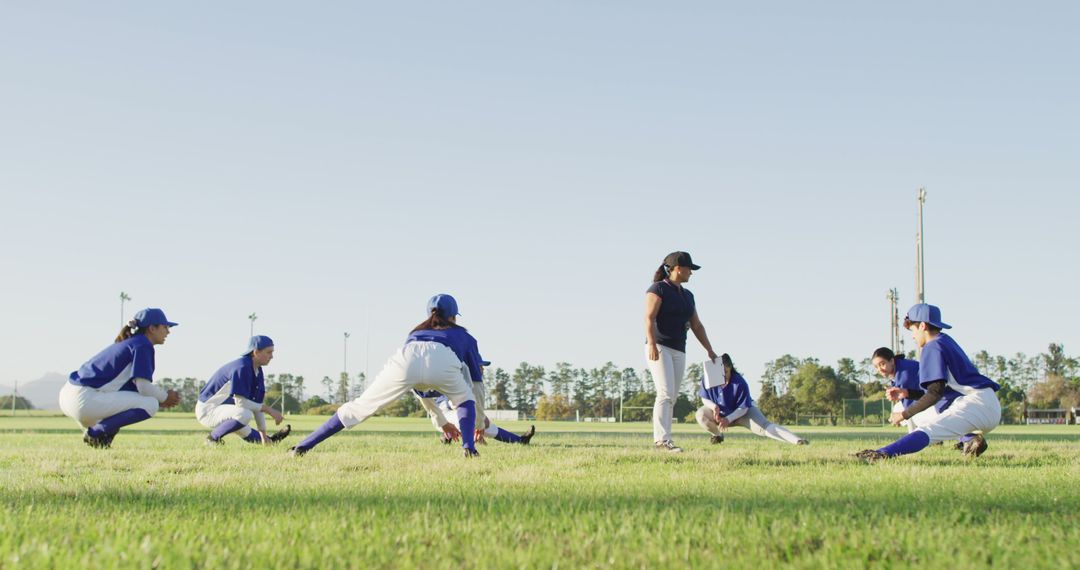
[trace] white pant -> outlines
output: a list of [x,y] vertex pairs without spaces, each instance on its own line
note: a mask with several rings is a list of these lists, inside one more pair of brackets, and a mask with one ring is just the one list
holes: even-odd
[[654,442],[672,441],[671,432],[674,404],[678,396],[686,365],[686,353],[661,345],[656,345],[659,352],[659,360],[653,361],[648,359],[649,348],[646,343],[645,349],[648,367],[654,382],[656,395],[653,412]]
[[[731,426],[739,426],[749,429],[756,435],[770,438],[792,444],[797,444],[800,438],[782,426],[773,423],[766,419],[756,406],[751,406],[744,415],[731,422]],[[712,408],[705,406],[701,406],[696,413],[697,422],[713,435],[721,435],[721,429],[715,420]]]
[[[459,419],[453,406],[447,403],[437,405],[434,398],[422,398],[417,396],[422,406],[428,414],[436,431],[442,432],[442,427],[447,423],[451,423],[460,429]],[[471,382],[476,408],[476,428],[483,427],[486,416],[483,412],[486,399],[486,389],[483,383],[477,382]],[[498,433],[498,426],[490,421],[488,427],[484,429],[484,434],[494,438]]]
[[[938,418],[939,414],[935,407],[931,406],[925,410],[913,416],[909,419],[901,422],[901,426],[907,426],[909,434],[919,427],[928,425]],[[896,413],[903,412],[905,407],[902,401],[897,401],[892,408],[892,412]]]
[[385,406],[395,401],[411,389],[436,390],[447,396],[456,408],[467,401],[475,401],[470,383],[467,369],[450,348],[435,342],[410,342],[392,355],[370,386],[357,398],[342,405],[336,413],[345,428],[350,428],[362,422]]
[[143,409],[151,416],[155,415],[159,407],[159,403],[156,398],[129,391],[114,391],[104,392],[90,387],[80,386],[67,382],[59,392],[59,405],[64,414],[73,419],[85,428],[89,428],[104,419],[125,411],[133,409]]
[[245,425],[233,433],[242,438],[246,437],[251,433],[251,429],[248,425],[254,418],[253,412],[235,404],[226,404],[216,405],[200,402],[196,403],[195,412],[197,421],[206,427],[212,429],[229,420],[235,420]]
[[940,414],[937,419],[926,425],[921,425],[916,429],[928,435],[931,443],[955,440],[966,434],[973,432],[988,433],[997,427],[1000,421],[1001,411],[999,400],[993,390],[987,388],[978,390],[971,394],[962,396],[953,401],[950,407]]

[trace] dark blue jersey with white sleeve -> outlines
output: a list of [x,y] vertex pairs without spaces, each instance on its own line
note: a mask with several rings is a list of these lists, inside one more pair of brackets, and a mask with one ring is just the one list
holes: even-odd
[[200,402],[218,405],[236,403],[232,396],[238,396],[258,404],[263,404],[265,397],[265,384],[264,375],[261,367],[256,371],[250,353],[226,364],[213,374],[200,393],[199,398]]
[[699,384],[700,389],[698,395],[703,399],[716,405],[719,409],[722,416],[728,416],[742,408],[749,408],[754,404],[750,394],[748,384],[742,376],[736,373],[732,375],[728,383],[723,386],[717,386],[710,388],[705,387],[704,378]]
[[152,382],[155,367],[154,348],[153,344],[144,334],[138,334],[107,347],[69,375],[69,383],[108,392],[115,391],[138,391],[133,379],[142,378]]
[[919,371],[920,385],[924,387],[931,382],[944,380],[947,384],[944,396],[936,405],[939,412],[945,411],[955,399],[982,389],[991,389],[996,392],[1001,386],[980,373],[954,339],[947,334],[941,333],[922,348]]
[[682,352],[686,351],[687,332],[689,328],[689,322],[696,310],[696,303],[693,295],[688,289],[673,284],[666,280],[653,283],[646,291],[656,295],[662,300],[655,320],[657,329],[655,339],[657,344]]
[[[890,386],[903,389],[910,392],[915,391],[921,392],[924,390],[920,383],[919,370],[919,362],[912,360],[898,357],[894,360],[895,364],[895,378],[890,382]],[[902,400],[903,406],[906,408],[915,402],[918,398],[908,398]]]
[[441,344],[451,349],[461,362],[465,364],[473,381],[482,381],[482,361],[475,338],[462,327],[453,327],[448,329],[428,330],[420,330],[412,332],[407,338],[406,343],[427,341]]

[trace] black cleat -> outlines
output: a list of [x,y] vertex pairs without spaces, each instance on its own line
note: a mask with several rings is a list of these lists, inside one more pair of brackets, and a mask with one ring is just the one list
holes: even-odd
[[91,448],[100,449],[106,449],[110,447],[114,436],[108,434],[101,436],[92,436],[89,432],[88,428],[84,433],[83,441]]
[[722,444],[725,440],[725,439],[724,435],[720,434],[718,435],[713,435],[710,439],[710,443],[713,444]]
[[224,445],[224,441],[220,439],[214,439],[212,434],[208,434],[205,439],[205,445],[209,447],[214,447]]
[[275,444],[285,439],[291,432],[291,425],[287,423],[286,427],[276,432],[269,437],[270,441]]
[[464,450],[464,457],[467,459],[475,457],[479,457],[478,451],[474,448],[470,448],[466,447]]
[[958,441],[953,445],[953,449],[959,451],[964,451],[965,443],[960,441]]
[[301,457],[307,453],[310,449],[305,449],[295,446],[291,447],[287,450],[287,454],[292,457]]
[[888,459],[888,455],[880,451],[867,449],[854,454],[855,457],[868,464],[871,464]]
[[453,443],[453,439],[445,435],[441,435],[443,436],[440,436],[440,441],[445,445],[449,445]]
[[805,446],[810,444],[811,443],[807,440],[801,438],[797,440],[796,444],[801,446]]
[[977,458],[985,452],[988,446],[984,438],[981,434],[976,434],[974,437],[963,444],[963,453],[965,457]]
[[536,433],[535,426],[531,425],[529,431],[525,434],[521,436],[520,443],[523,445],[529,445],[531,440]]

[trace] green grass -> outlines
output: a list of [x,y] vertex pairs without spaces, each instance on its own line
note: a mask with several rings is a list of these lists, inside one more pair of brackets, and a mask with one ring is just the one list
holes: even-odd
[[[427,420],[377,418],[331,439],[304,458],[291,459],[280,449],[247,445],[234,438],[218,449],[201,445],[206,432],[188,416],[165,414],[119,434],[111,450],[88,449],[70,419],[44,416],[0,417],[0,502],[0,567],[440,568],[813,567],[911,566],[964,568],[989,566],[1070,567],[1080,566],[1080,457],[1080,426],[1004,427],[991,434],[988,454],[973,462],[942,446],[872,467],[853,462],[850,453],[892,440],[902,432],[894,429],[796,428],[811,440],[811,447],[788,446],[734,429],[722,446],[711,446],[703,432],[683,423],[675,431],[686,454],[668,455],[651,451],[648,424],[539,423],[533,447],[487,444],[479,461],[464,461],[458,448],[439,445]],[[309,431],[326,418],[299,417],[288,420],[300,431]],[[520,431],[526,424],[510,422],[506,427]]]

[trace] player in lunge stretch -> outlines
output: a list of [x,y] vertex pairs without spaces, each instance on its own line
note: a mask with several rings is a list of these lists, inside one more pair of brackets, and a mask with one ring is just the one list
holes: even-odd
[[980,374],[965,353],[952,337],[941,331],[952,327],[942,321],[940,308],[927,304],[917,304],[908,311],[904,325],[911,333],[917,345],[922,348],[919,367],[920,386],[926,393],[902,412],[894,412],[890,417],[890,423],[897,425],[932,406],[937,407],[938,417],[891,444],[876,450],[864,450],[856,454],[859,459],[870,462],[918,452],[932,443],[960,439],[964,455],[977,458],[988,448],[984,435],[995,428],[1000,420],[1000,404],[995,393],[1001,386]]
[[432,297],[427,304],[427,318],[410,332],[404,346],[393,354],[371,385],[357,398],[341,406],[334,416],[290,451],[294,455],[303,455],[330,436],[360,423],[410,390],[437,390],[449,399],[458,414],[462,444],[466,457],[476,456],[475,441],[476,404],[468,379],[482,377],[480,370],[482,362],[475,339],[455,321],[459,314],[456,300],[450,295],[440,294]]
[[152,384],[155,365],[155,345],[162,345],[176,323],[168,321],[162,310],[155,307],[140,310],[131,321],[121,329],[113,344],[103,350],[70,375],[69,380],[59,392],[59,402],[61,410],[85,428],[83,442],[94,448],[108,448],[122,427],[149,419],[161,408],[171,408],[180,402],[179,393]]
[[[414,394],[420,401],[436,429],[442,433],[441,441],[446,445],[460,438],[460,429],[457,423],[456,413],[449,398],[434,390],[425,392],[413,389]],[[520,436],[502,428],[493,423],[486,415],[486,390],[482,376],[479,381],[474,380],[471,385],[476,404],[476,443],[485,443],[484,437],[491,437],[500,442],[511,443],[529,444],[535,433],[535,426],[530,426],[530,430],[525,434]],[[482,361],[481,375],[484,368],[490,365],[490,361]]]
[[[239,358],[224,365],[211,377],[202,390],[195,408],[196,419],[203,425],[213,431],[205,439],[210,446],[224,443],[221,439],[232,432],[248,443],[272,444],[283,440],[291,431],[290,424],[271,435],[267,435],[266,415],[270,415],[278,426],[284,419],[280,413],[264,403],[265,387],[263,367],[269,364],[274,355],[274,343],[268,336],[258,335],[251,338],[246,352]],[[257,431],[248,426],[252,420],[256,423]]]
[[704,374],[700,384],[699,396],[704,404],[696,413],[697,422],[712,435],[710,443],[719,444],[724,441],[724,430],[732,425],[746,428],[757,435],[796,445],[807,445],[808,441],[794,434],[782,426],[770,422],[754,404],[750,396],[748,384],[735,368],[729,355],[721,354],[722,371],[717,369],[714,374]]
[[678,453],[683,450],[672,442],[672,426],[674,404],[679,393],[686,366],[686,346],[687,330],[692,331],[706,351],[710,361],[715,361],[717,357],[712,348],[703,325],[698,315],[693,294],[683,286],[690,278],[692,271],[700,269],[686,252],[677,251],[668,255],[653,275],[653,284],[646,290],[645,323],[647,364],[655,385],[656,395],[653,413],[654,447],[658,450]]

